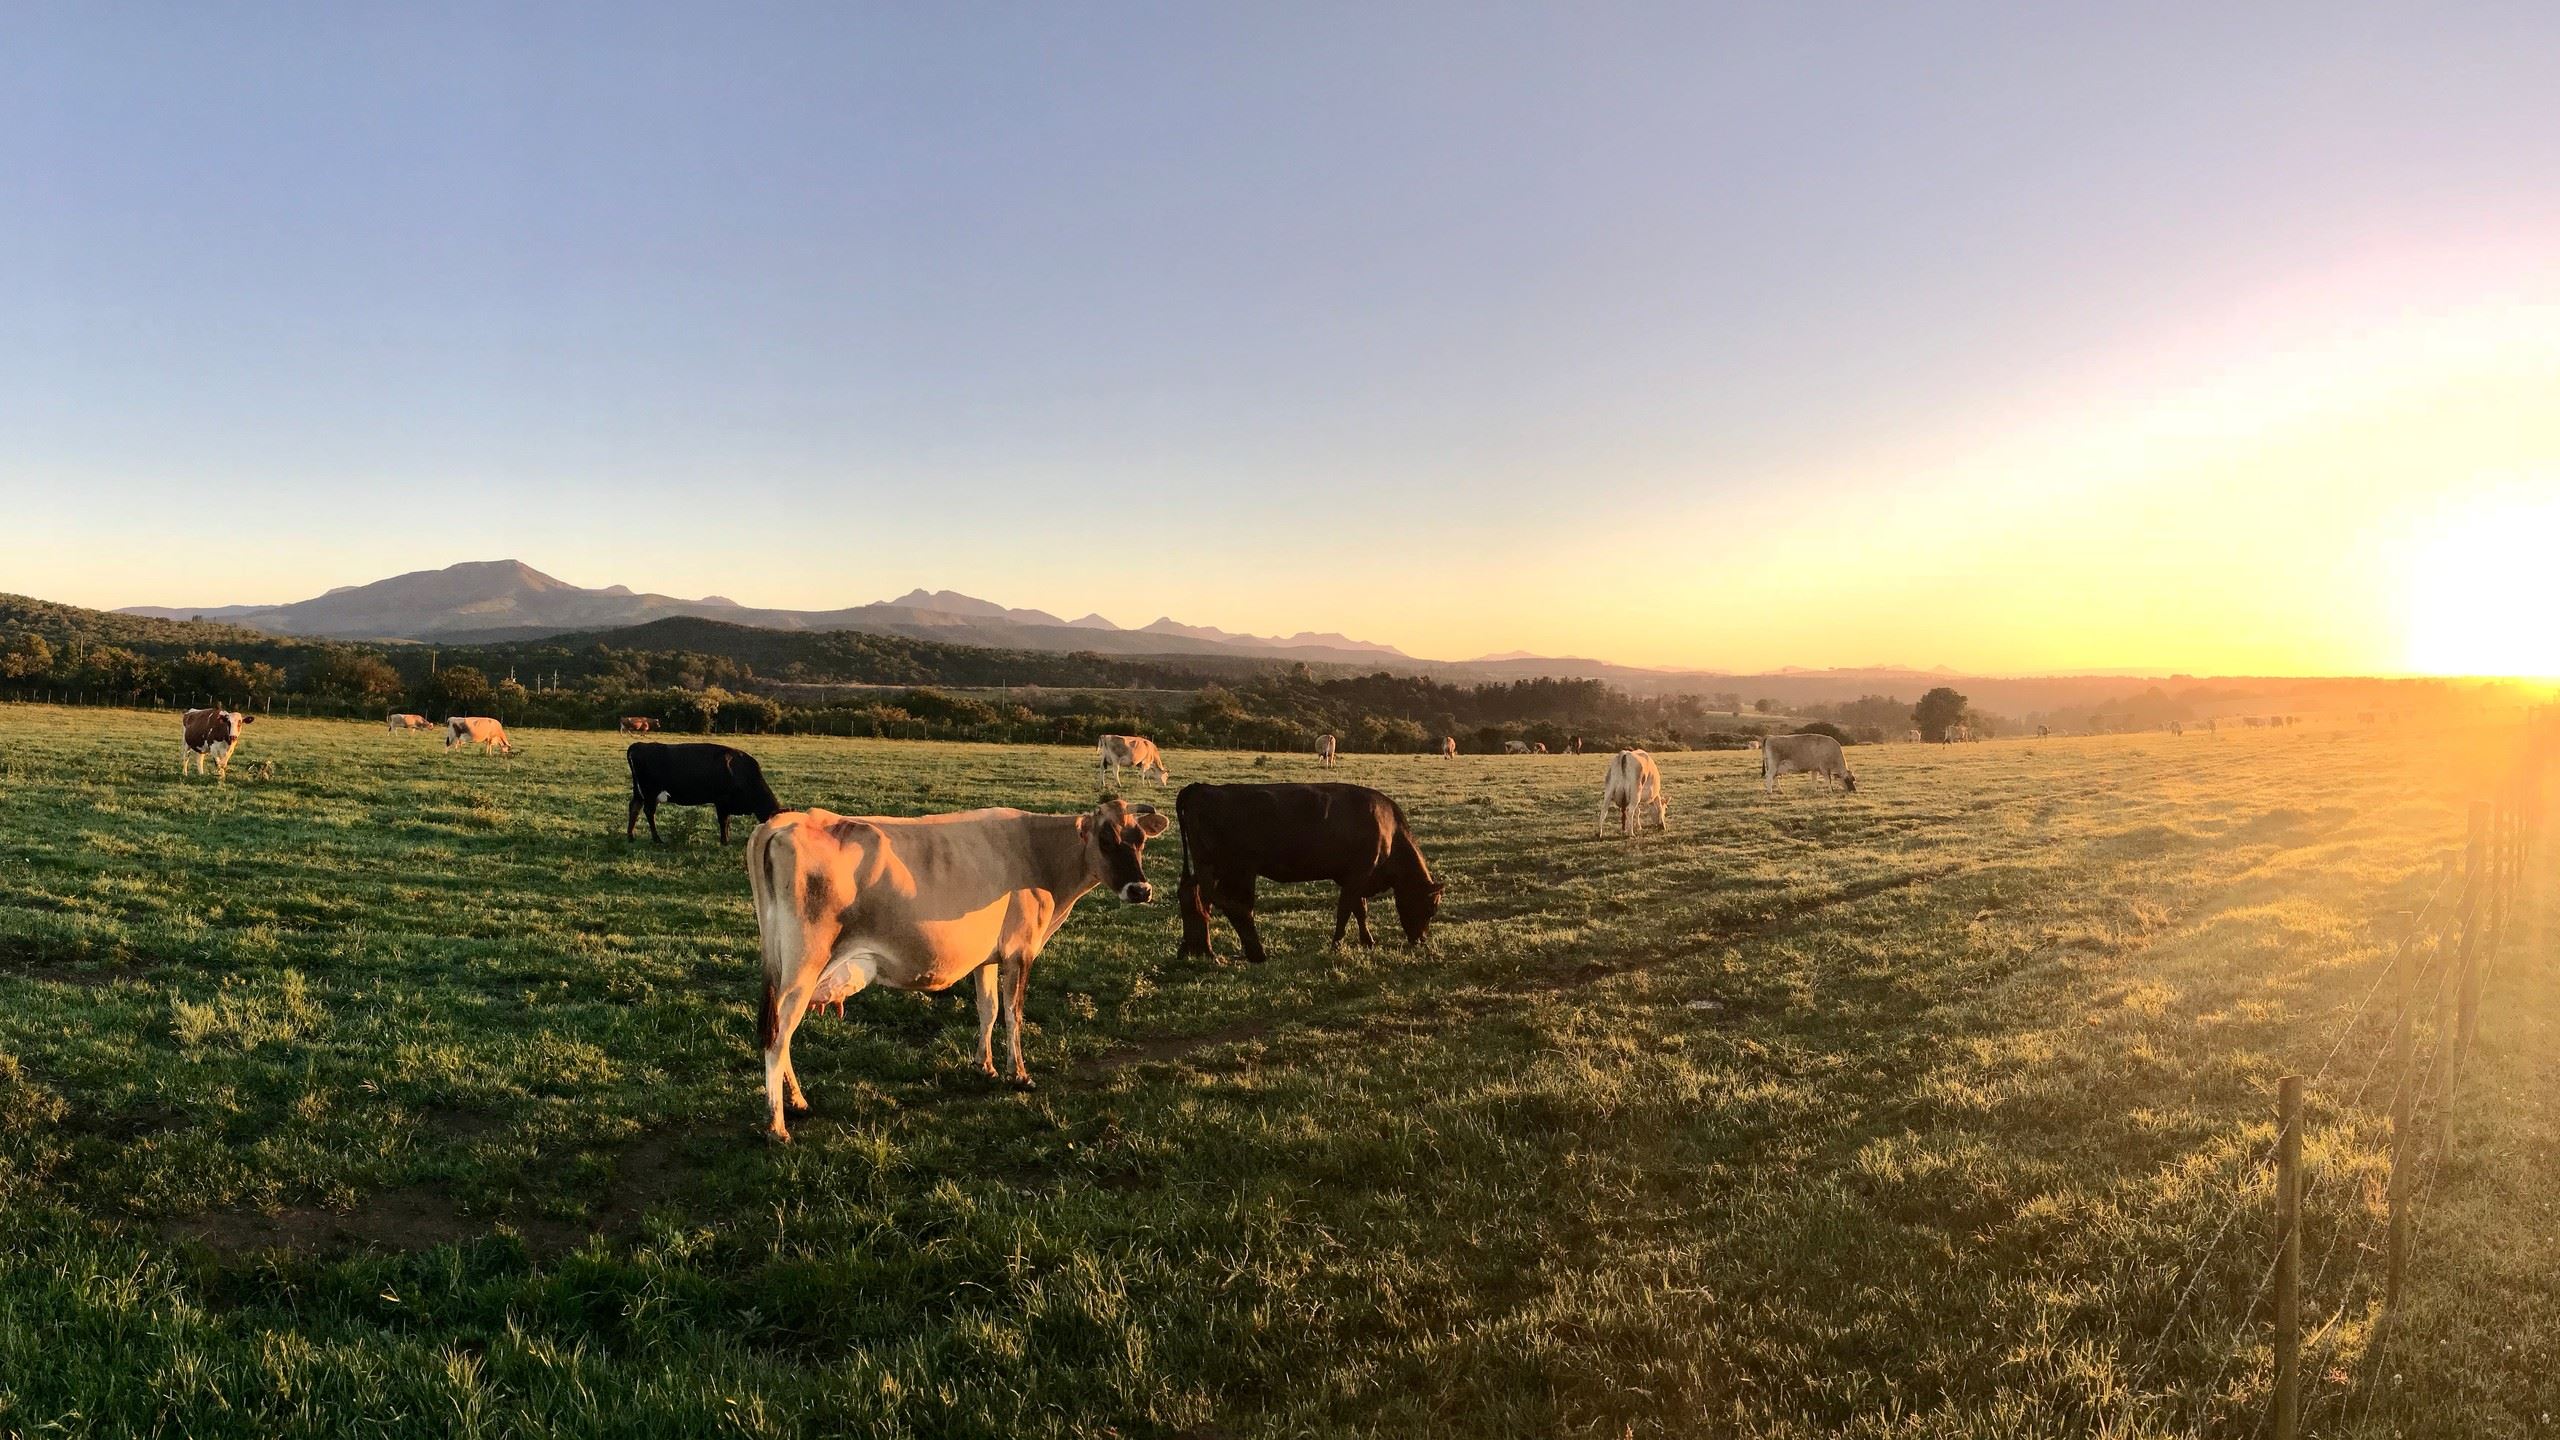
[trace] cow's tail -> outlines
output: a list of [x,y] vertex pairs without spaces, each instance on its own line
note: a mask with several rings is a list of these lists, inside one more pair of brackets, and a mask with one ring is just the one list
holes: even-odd
[[[768,822],[750,834],[746,860],[760,940],[763,980],[758,1023],[758,1042],[761,1049],[770,1050],[779,1042],[778,992],[798,957],[789,953],[796,938],[795,927],[787,922],[777,925],[772,917],[776,893],[791,893],[793,914],[797,915],[796,866],[788,848],[777,845],[781,832]],[[789,871],[776,871],[777,863]]]

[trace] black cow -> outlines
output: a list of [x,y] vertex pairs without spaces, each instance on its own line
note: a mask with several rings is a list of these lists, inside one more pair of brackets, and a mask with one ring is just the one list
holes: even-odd
[[626,748],[631,781],[630,811],[625,838],[632,839],[641,815],[647,815],[654,843],[659,840],[654,814],[659,803],[714,807],[718,818],[721,843],[726,844],[731,815],[753,815],[760,823],[783,810],[765,782],[757,760],[742,751],[719,744],[638,742]]
[[1341,783],[1223,785],[1196,783],[1183,788],[1175,801],[1183,851],[1180,899],[1183,921],[1182,955],[1211,956],[1209,906],[1214,903],[1235,928],[1246,959],[1257,964],[1266,958],[1253,918],[1257,878],[1289,882],[1333,881],[1340,887],[1333,943],[1338,945],[1354,919],[1363,946],[1374,946],[1367,919],[1367,898],[1392,891],[1408,944],[1420,944],[1438,908],[1444,885],[1434,881],[1396,802],[1373,788]]

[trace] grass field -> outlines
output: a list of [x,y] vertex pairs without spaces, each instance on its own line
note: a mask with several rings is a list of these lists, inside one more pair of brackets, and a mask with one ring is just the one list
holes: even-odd
[[[738,844],[717,848],[707,812],[661,812],[670,844],[624,843],[621,743],[605,735],[529,732],[512,762],[345,722],[261,721],[225,784],[178,778],[175,717],[11,706],[0,779],[0,1433],[226,1435],[2253,1435],[2270,1373],[2264,1326],[2244,1323],[2274,1227],[2261,1176],[2275,1076],[2315,1071],[2307,1253],[2337,1256],[2303,1309],[2348,1317],[2310,1342],[2311,1434],[2528,1435],[2560,1424],[2559,986],[2537,932],[2491,974],[2455,1152],[2429,1194],[2412,1293],[2386,1364],[2371,1361],[2383,1097],[2350,1104],[2384,1033],[2383,1006],[2341,1031],[2454,846],[2477,776],[2444,764],[2491,741],[2322,731],[1855,749],[1861,793],[1759,796],[1753,754],[1665,755],[1673,832],[1634,843],[1592,838],[1603,758],[1348,758],[1339,774],[1398,796],[1450,894],[1430,950],[1328,953],[1329,893],[1267,888],[1267,967],[1177,963],[1174,910],[1088,898],[1031,979],[1028,1094],[979,1078],[969,1001],[873,992],[803,1028],[795,1050],[815,1108],[788,1149],[759,1142],[755,937]],[[782,799],[861,814],[1092,802],[1089,752],[802,739],[752,743]],[[1175,752],[1175,779],[1312,778],[1308,760]],[[1171,835],[1149,857],[1161,893],[1176,873]]]

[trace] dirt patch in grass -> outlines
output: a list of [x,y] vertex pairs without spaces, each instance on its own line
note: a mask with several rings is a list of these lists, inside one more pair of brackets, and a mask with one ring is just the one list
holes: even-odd
[[360,1249],[417,1250],[474,1239],[491,1231],[492,1222],[460,1215],[451,1197],[438,1187],[416,1185],[367,1195],[357,1210],[341,1213],[304,1205],[273,1211],[213,1211],[165,1220],[159,1229],[166,1238],[200,1245],[228,1258],[277,1251],[305,1255]]
[[127,958],[99,955],[89,947],[78,945],[52,945],[24,937],[0,938],[0,975],[86,987],[103,987],[141,974],[143,967]]

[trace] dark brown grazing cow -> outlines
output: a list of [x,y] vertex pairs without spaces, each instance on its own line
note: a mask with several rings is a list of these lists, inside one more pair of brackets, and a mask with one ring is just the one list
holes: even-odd
[[1180,899],[1183,922],[1182,955],[1212,956],[1209,908],[1213,903],[1235,928],[1246,959],[1259,964],[1266,958],[1253,918],[1257,878],[1292,883],[1331,881],[1339,885],[1334,940],[1337,946],[1354,920],[1363,946],[1373,946],[1365,904],[1369,897],[1392,891],[1408,944],[1422,943],[1445,888],[1433,879],[1396,802],[1373,788],[1341,783],[1216,785],[1196,783],[1183,788],[1175,801],[1183,851]]
[[227,778],[228,762],[247,725],[254,722],[255,716],[214,708],[189,709],[182,714],[182,774],[188,773],[191,766],[197,774],[209,763],[219,778]]

